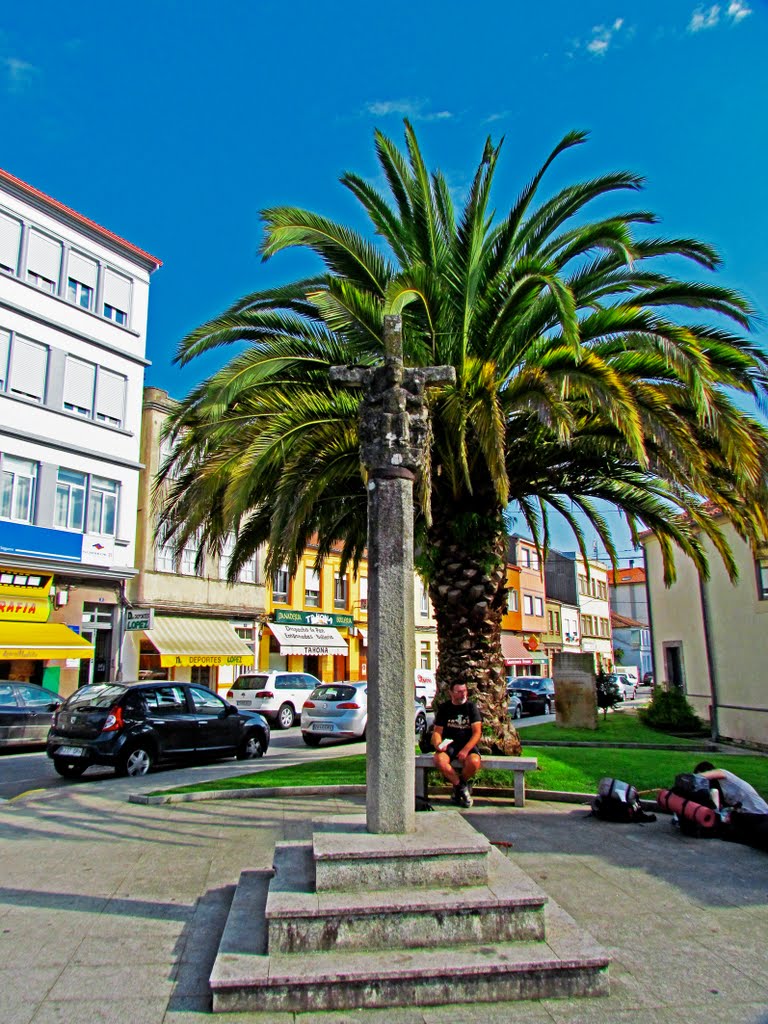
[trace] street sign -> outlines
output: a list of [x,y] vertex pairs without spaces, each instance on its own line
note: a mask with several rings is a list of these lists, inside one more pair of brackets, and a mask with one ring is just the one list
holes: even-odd
[[126,608],[125,631],[132,631],[151,630],[154,625],[154,609],[150,608]]

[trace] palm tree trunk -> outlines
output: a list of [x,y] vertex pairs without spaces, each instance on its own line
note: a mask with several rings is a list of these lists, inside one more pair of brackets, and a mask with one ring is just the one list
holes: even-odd
[[454,681],[467,682],[471,699],[478,705],[484,723],[480,752],[519,756],[522,748],[519,737],[510,720],[501,644],[501,620],[506,607],[506,573],[507,537],[501,508],[493,502],[484,515],[479,494],[470,497],[471,508],[460,508],[433,495],[433,522],[427,533],[430,596],[436,616],[439,664],[437,672],[438,696]]

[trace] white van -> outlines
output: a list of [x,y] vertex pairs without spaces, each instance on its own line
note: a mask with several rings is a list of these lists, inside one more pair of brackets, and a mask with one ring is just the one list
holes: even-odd
[[308,673],[302,673],[278,671],[267,671],[241,675],[227,692],[226,699],[234,704],[240,709],[258,712],[280,729],[289,728],[299,719],[304,702],[313,689],[322,684],[316,677]]
[[618,674],[627,676],[634,685],[635,689],[640,685],[639,669],[635,666],[618,666],[614,666],[613,671]]
[[425,709],[432,707],[437,688],[434,670],[426,669],[415,669],[415,692],[416,700],[421,703]]

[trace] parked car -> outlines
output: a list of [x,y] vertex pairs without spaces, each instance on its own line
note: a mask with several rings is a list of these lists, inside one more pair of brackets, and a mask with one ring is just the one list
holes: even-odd
[[[367,683],[363,681],[346,681],[319,685],[304,703],[301,713],[301,728],[303,741],[310,747],[318,747],[322,739],[348,739],[365,737],[367,724]],[[427,715],[421,703],[414,699],[414,722],[416,738],[420,738],[427,729]]]
[[615,673],[611,673],[606,677],[610,681],[616,683],[620,692],[622,701],[634,699],[637,691],[637,685],[635,680],[630,677],[623,674]]
[[642,680],[642,685],[652,687],[654,686],[654,677],[652,672],[648,671],[643,675]]
[[510,717],[514,719],[518,719],[522,717],[522,699],[515,693],[508,690],[508,708]]
[[258,712],[270,721],[277,729],[288,729],[297,721],[303,704],[310,692],[320,685],[320,680],[308,673],[290,672],[276,670],[244,674],[238,677],[226,695],[239,709]]
[[507,680],[508,691],[518,697],[522,701],[522,714],[549,714],[553,712],[555,695],[554,682],[551,677],[525,676],[511,677]]
[[239,710],[202,685],[156,681],[151,683],[105,683],[88,685],[76,691],[55,712],[48,736],[46,751],[58,773],[67,778],[79,777],[92,764],[112,766],[120,775],[143,776],[157,763],[165,760],[187,761],[232,756],[242,760],[261,757],[269,749],[270,727],[262,715]]
[[23,682],[0,680],[0,749],[13,746],[36,745],[44,745],[51,725],[52,714],[59,705],[62,699],[58,694],[34,684]]

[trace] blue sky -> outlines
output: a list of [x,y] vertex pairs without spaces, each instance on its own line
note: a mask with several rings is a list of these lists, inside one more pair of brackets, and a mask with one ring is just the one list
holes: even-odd
[[[559,138],[572,127],[591,130],[591,142],[558,162],[550,187],[618,168],[636,171],[648,179],[643,205],[660,215],[665,233],[697,236],[717,246],[725,259],[722,282],[742,288],[764,319],[768,309],[768,261],[765,256],[768,135],[768,0],[728,0],[700,5],[690,0],[507,2],[440,2],[369,4],[339,0],[323,6],[303,0],[208,3],[136,0],[131,5],[81,2],[70,8],[42,0],[33,5],[7,4],[0,15],[0,166],[110,228],[165,261],[152,283],[147,381],[179,397],[219,362],[214,358],[181,371],[170,365],[180,337],[243,294],[315,269],[301,254],[283,254],[264,266],[257,257],[260,208],[293,203],[358,224],[354,201],[337,182],[345,169],[376,178],[371,132],[377,127],[400,139],[403,115],[413,119],[429,162],[442,168],[458,197],[467,184],[488,134],[506,139],[497,179],[496,205],[505,208]],[[765,318],[757,336],[768,337]]]

